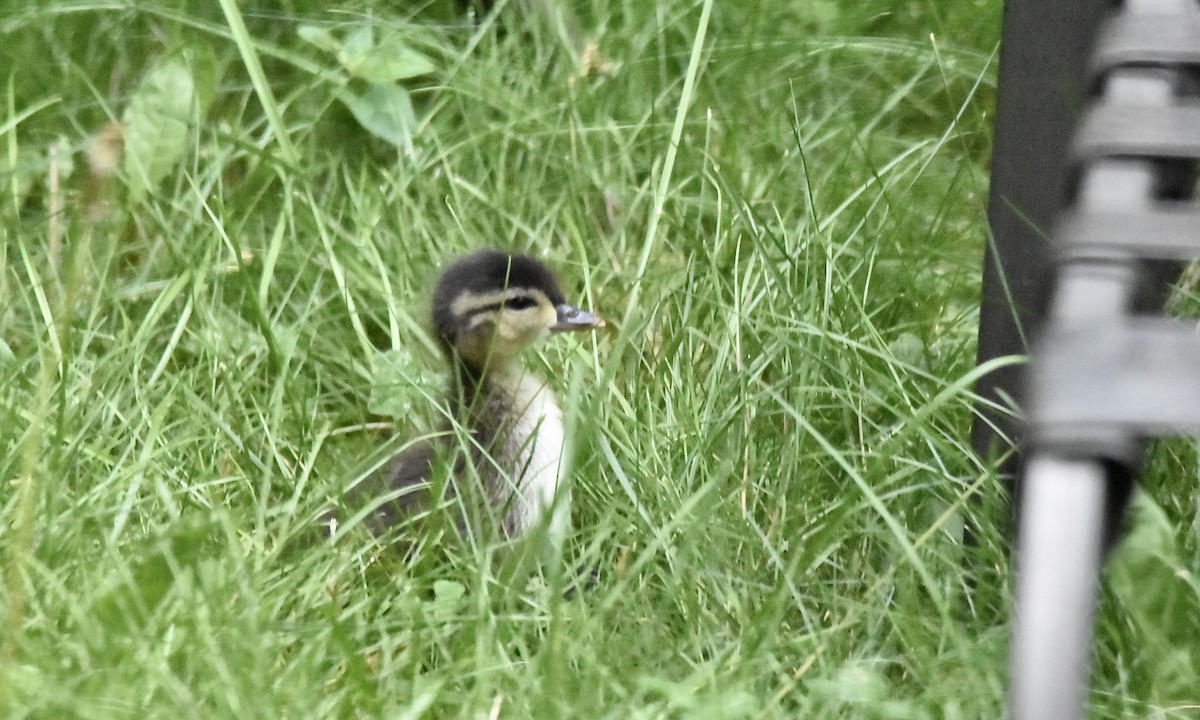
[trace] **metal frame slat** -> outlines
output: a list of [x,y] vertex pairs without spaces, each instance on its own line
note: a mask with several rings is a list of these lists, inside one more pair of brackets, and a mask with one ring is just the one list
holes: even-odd
[[1200,159],[1200,101],[1182,101],[1176,105],[1164,107],[1116,104],[1095,105],[1084,114],[1073,148],[1075,156],[1085,161],[1111,157],[1128,157]]
[[1054,236],[1058,244],[1056,251],[1061,261],[1126,257],[1161,260],[1192,260],[1200,256],[1200,207],[1191,205],[1182,207],[1165,207],[1151,212],[1107,212],[1101,211],[1073,212],[1061,218]]
[[1121,14],[1106,23],[1101,31],[1098,45],[1091,64],[1093,75],[1099,75],[1119,65],[1200,64],[1200,11],[1186,14]]
[[1113,451],[1122,445],[1113,438],[1141,438],[1151,435],[1170,435],[1200,432],[1200,337],[1181,320],[1162,318],[1135,318],[1109,325],[1084,324],[1050,328],[1038,347],[1038,362],[1030,368],[1030,437],[1037,450],[1073,457],[1084,455],[1115,459]]

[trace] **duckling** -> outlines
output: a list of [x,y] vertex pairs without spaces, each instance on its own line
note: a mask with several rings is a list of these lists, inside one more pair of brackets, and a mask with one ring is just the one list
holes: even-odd
[[494,250],[483,250],[454,261],[442,272],[433,292],[431,313],[433,330],[450,366],[453,383],[449,406],[455,422],[468,432],[470,440],[461,442],[446,438],[412,444],[389,461],[355,494],[383,490],[396,499],[382,504],[366,524],[377,532],[428,507],[439,461],[451,472],[446,491],[463,498],[480,497],[496,520],[503,539],[516,540],[546,521],[547,513],[555,512],[548,522],[548,536],[560,539],[566,528],[567,514],[555,505],[564,436],[562,411],[543,381],[526,371],[517,359],[523,349],[553,333],[587,331],[606,326],[603,318],[567,303],[556,276],[544,265],[531,257]]

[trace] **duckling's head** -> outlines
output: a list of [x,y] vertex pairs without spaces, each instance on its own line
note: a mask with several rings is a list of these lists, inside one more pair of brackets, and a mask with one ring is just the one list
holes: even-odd
[[508,364],[521,350],[550,333],[591,330],[606,325],[600,317],[568,303],[554,274],[544,265],[531,257],[492,250],[482,250],[457,260],[447,267],[438,281],[433,295],[432,312],[434,329],[447,352],[452,352],[474,370],[496,369]]

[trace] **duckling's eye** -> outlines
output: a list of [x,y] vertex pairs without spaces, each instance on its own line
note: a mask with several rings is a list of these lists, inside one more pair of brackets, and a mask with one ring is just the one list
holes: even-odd
[[507,309],[520,311],[537,306],[537,302],[533,297],[526,295],[516,295],[505,300],[504,305]]

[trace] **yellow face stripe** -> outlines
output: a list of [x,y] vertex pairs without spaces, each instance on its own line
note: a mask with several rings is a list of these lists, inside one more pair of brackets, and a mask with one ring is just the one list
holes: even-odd
[[[556,320],[557,312],[549,297],[540,289],[511,287],[502,290],[480,293],[464,292],[451,303],[450,309],[457,327],[453,341],[456,352],[478,367],[506,364],[525,347],[549,333]],[[504,304],[515,298],[525,298],[534,301],[526,307],[510,308]]]
[[451,305],[451,312],[457,318],[464,319],[485,312],[492,312],[500,310],[508,300],[518,297],[532,297],[540,307],[551,304],[544,292],[534,288],[513,288],[483,293],[465,293],[456,298]]

